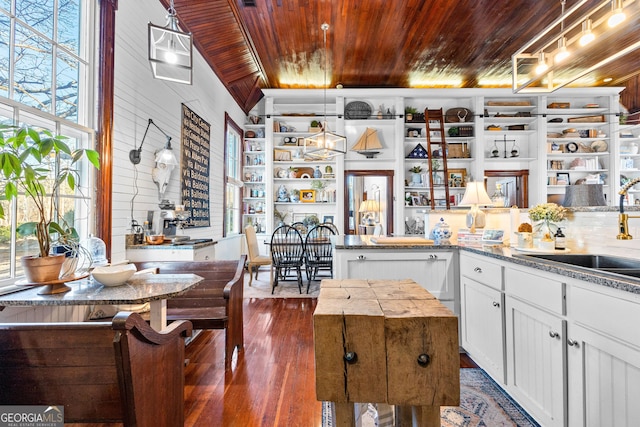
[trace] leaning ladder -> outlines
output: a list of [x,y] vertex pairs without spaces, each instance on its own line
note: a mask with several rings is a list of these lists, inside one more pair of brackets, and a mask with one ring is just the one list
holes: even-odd
[[[435,197],[437,188],[439,196],[441,188],[444,192],[446,209],[450,209],[449,176],[447,162],[447,147],[445,135],[443,110],[441,109],[425,109],[425,117],[426,131],[429,172],[430,182],[429,186],[431,207],[433,210],[436,206],[436,200],[443,200]],[[436,169],[434,166],[434,160],[442,159],[442,165]]]

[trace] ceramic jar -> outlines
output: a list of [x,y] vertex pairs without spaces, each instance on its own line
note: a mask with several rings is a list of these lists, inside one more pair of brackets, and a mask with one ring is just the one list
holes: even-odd
[[444,243],[448,242],[452,234],[450,227],[444,220],[443,218],[440,218],[440,221],[436,224],[431,233],[435,242],[438,243]]

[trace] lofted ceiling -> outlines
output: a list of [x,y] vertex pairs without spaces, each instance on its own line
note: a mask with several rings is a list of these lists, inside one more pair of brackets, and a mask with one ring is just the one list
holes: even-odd
[[[182,27],[193,33],[195,45],[244,110],[249,111],[262,97],[261,88],[316,88],[324,86],[324,51],[321,24],[325,22],[331,24],[327,34],[327,86],[391,88],[428,87],[511,87],[511,55],[561,15],[561,0],[191,0],[173,0]],[[640,50],[591,73],[577,83],[583,86],[620,85],[631,77],[640,73]],[[639,1],[634,1],[631,7],[635,11],[624,30],[626,39],[637,40],[640,34]],[[605,52],[613,47],[611,43],[603,43],[594,48]],[[577,1],[567,0],[566,9]],[[599,4],[603,0],[589,0],[588,3]],[[164,6],[168,6],[168,0],[161,0]]]

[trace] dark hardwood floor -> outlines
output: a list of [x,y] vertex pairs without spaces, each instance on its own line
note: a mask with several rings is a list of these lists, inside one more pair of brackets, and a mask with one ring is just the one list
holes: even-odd
[[[312,315],[316,305],[316,299],[297,298],[293,299],[245,299],[244,304],[244,323],[245,343],[243,352],[235,352],[231,371],[224,373],[224,333],[220,331],[204,331],[187,347],[186,354],[189,362],[185,370],[185,427],[251,427],[255,426],[276,427],[319,427],[321,423],[321,403],[316,400],[313,342]],[[475,363],[465,355],[461,355],[461,367],[476,367]],[[93,425],[104,427],[108,424]]]

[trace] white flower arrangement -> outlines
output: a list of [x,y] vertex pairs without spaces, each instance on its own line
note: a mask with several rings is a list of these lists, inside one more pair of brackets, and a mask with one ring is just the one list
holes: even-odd
[[528,210],[530,220],[535,221],[559,222],[565,219],[566,215],[566,210],[565,208],[554,203],[546,203],[542,204],[538,204]]

